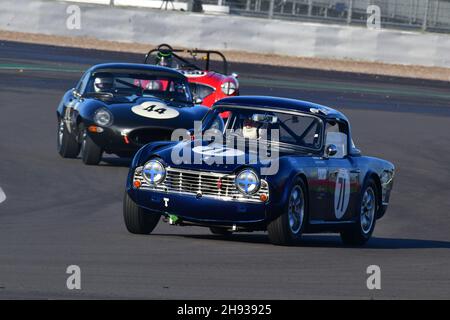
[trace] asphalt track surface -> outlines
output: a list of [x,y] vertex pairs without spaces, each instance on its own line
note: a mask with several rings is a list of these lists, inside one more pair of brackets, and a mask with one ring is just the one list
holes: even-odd
[[[450,298],[450,84],[446,83],[243,64],[233,64],[230,69],[241,74],[242,94],[265,94],[305,99],[333,106],[345,112],[351,120],[355,141],[364,153],[391,160],[398,168],[391,204],[386,216],[378,222],[373,238],[365,248],[345,248],[337,235],[307,235],[303,246],[281,247],[269,244],[265,233],[249,233],[237,234],[228,239],[212,236],[207,229],[192,227],[175,227],[160,223],[151,236],[138,236],[127,233],[122,220],[122,200],[128,161],[107,156],[100,166],[85,167],[80,160],[61,159],[55,150],[56,124],[55,109],[64,91],[74,86],[82,71],[92,64],[114,61],[140,62],[142,57],[137,55],[4,42],[0,42],[0,186],[7,198],[0,204],[0,298],[66,298],[239,299],[391,298]],[[82,289],[71,291],[66,288],[66,267],[77,264],[82,269]],[[369,291],[366,286],[368,265],[380,265],[382,275],[381,290]]]

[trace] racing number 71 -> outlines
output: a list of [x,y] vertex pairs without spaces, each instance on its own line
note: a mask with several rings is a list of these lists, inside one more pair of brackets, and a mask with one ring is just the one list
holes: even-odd
[[343,177],[339,177],[337,181],[337,183],[339,186],[339,193],[338,202],[336,207],[339,211],[343,211],[345,195],[345,191],[346,179]]

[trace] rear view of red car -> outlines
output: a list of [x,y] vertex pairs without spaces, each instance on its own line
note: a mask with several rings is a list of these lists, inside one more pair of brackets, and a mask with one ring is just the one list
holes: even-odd
[[239,83],[237,79],[237,74],[228,74],[228,64],[226,58],[221,52],[208,50],[200,50],[196,49],[192,50],[176,49],[166,44],[161,44],[156,48],[149,51],[145,58],[145,64],[155,64],[166,67],[174,68],[181,72],[188,78],[195,101],[195,103],[204,105],[210,107],[218,100],[229,97],[239,95]]

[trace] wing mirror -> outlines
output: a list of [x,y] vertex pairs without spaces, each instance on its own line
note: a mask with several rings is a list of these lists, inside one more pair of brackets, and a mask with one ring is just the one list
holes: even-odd
[[230,75],[233,77],[237,79],[238,77],[239,79],[239,74],[235,72],[234,72]]
[[331,157],[336,155],[338,151],[337,146],[333,144],[331,144],[326,147],[326,152],[325,152],[327,157]]
[[72,92],[72,96],[75,98],[81,98],[81,94],[75,89],[73,89]]

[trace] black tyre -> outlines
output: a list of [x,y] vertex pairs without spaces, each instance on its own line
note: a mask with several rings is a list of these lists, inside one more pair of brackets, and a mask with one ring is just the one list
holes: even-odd
[[371,179],[369,179],[362,188],[360,200],[358,208],[356,223],[347,230],[341,232],[341,238],[344,244],[354,246],[362,246],[370,239],[374,230],[376,222],[376,214],[379,207],[377,195],[377,188],[375,182]]
[[212,233],[216,235],[224,236],[228,236],[232,235],[233,232],[225,228],[221,227],[211,227],[209,228],[211,232]]
[[127,229],[130,233],[137,234],[150,234],[154,229],[158,223],[160,219],[161,215],[141,208],[129,197],[128,193],[125,192],[124,200],[123,205],[123,209],[124,221]]
[[86,131],[87,130],[82,130],[81,133],[81,157],[83,162],[87,165],[96,165],[100,163],[102,157],[103,151],[89,136]]
[[61,118],[58,122],[57,133],[57,150],[60,155],[64,158],[76,158],[80,151],[80,146],[76,139],[72,134],[68,132],[65,123]]
[[300,178],[295,185],[291,189],[289,195],[288,202],[285,207],[283,213],[277,218],[271,222],[269,224],[267,228],[270,242],[277,245],[290,245],[294,244],[300,240],[306,224],[307,223],[308,211],[306,191],[305,185]]

